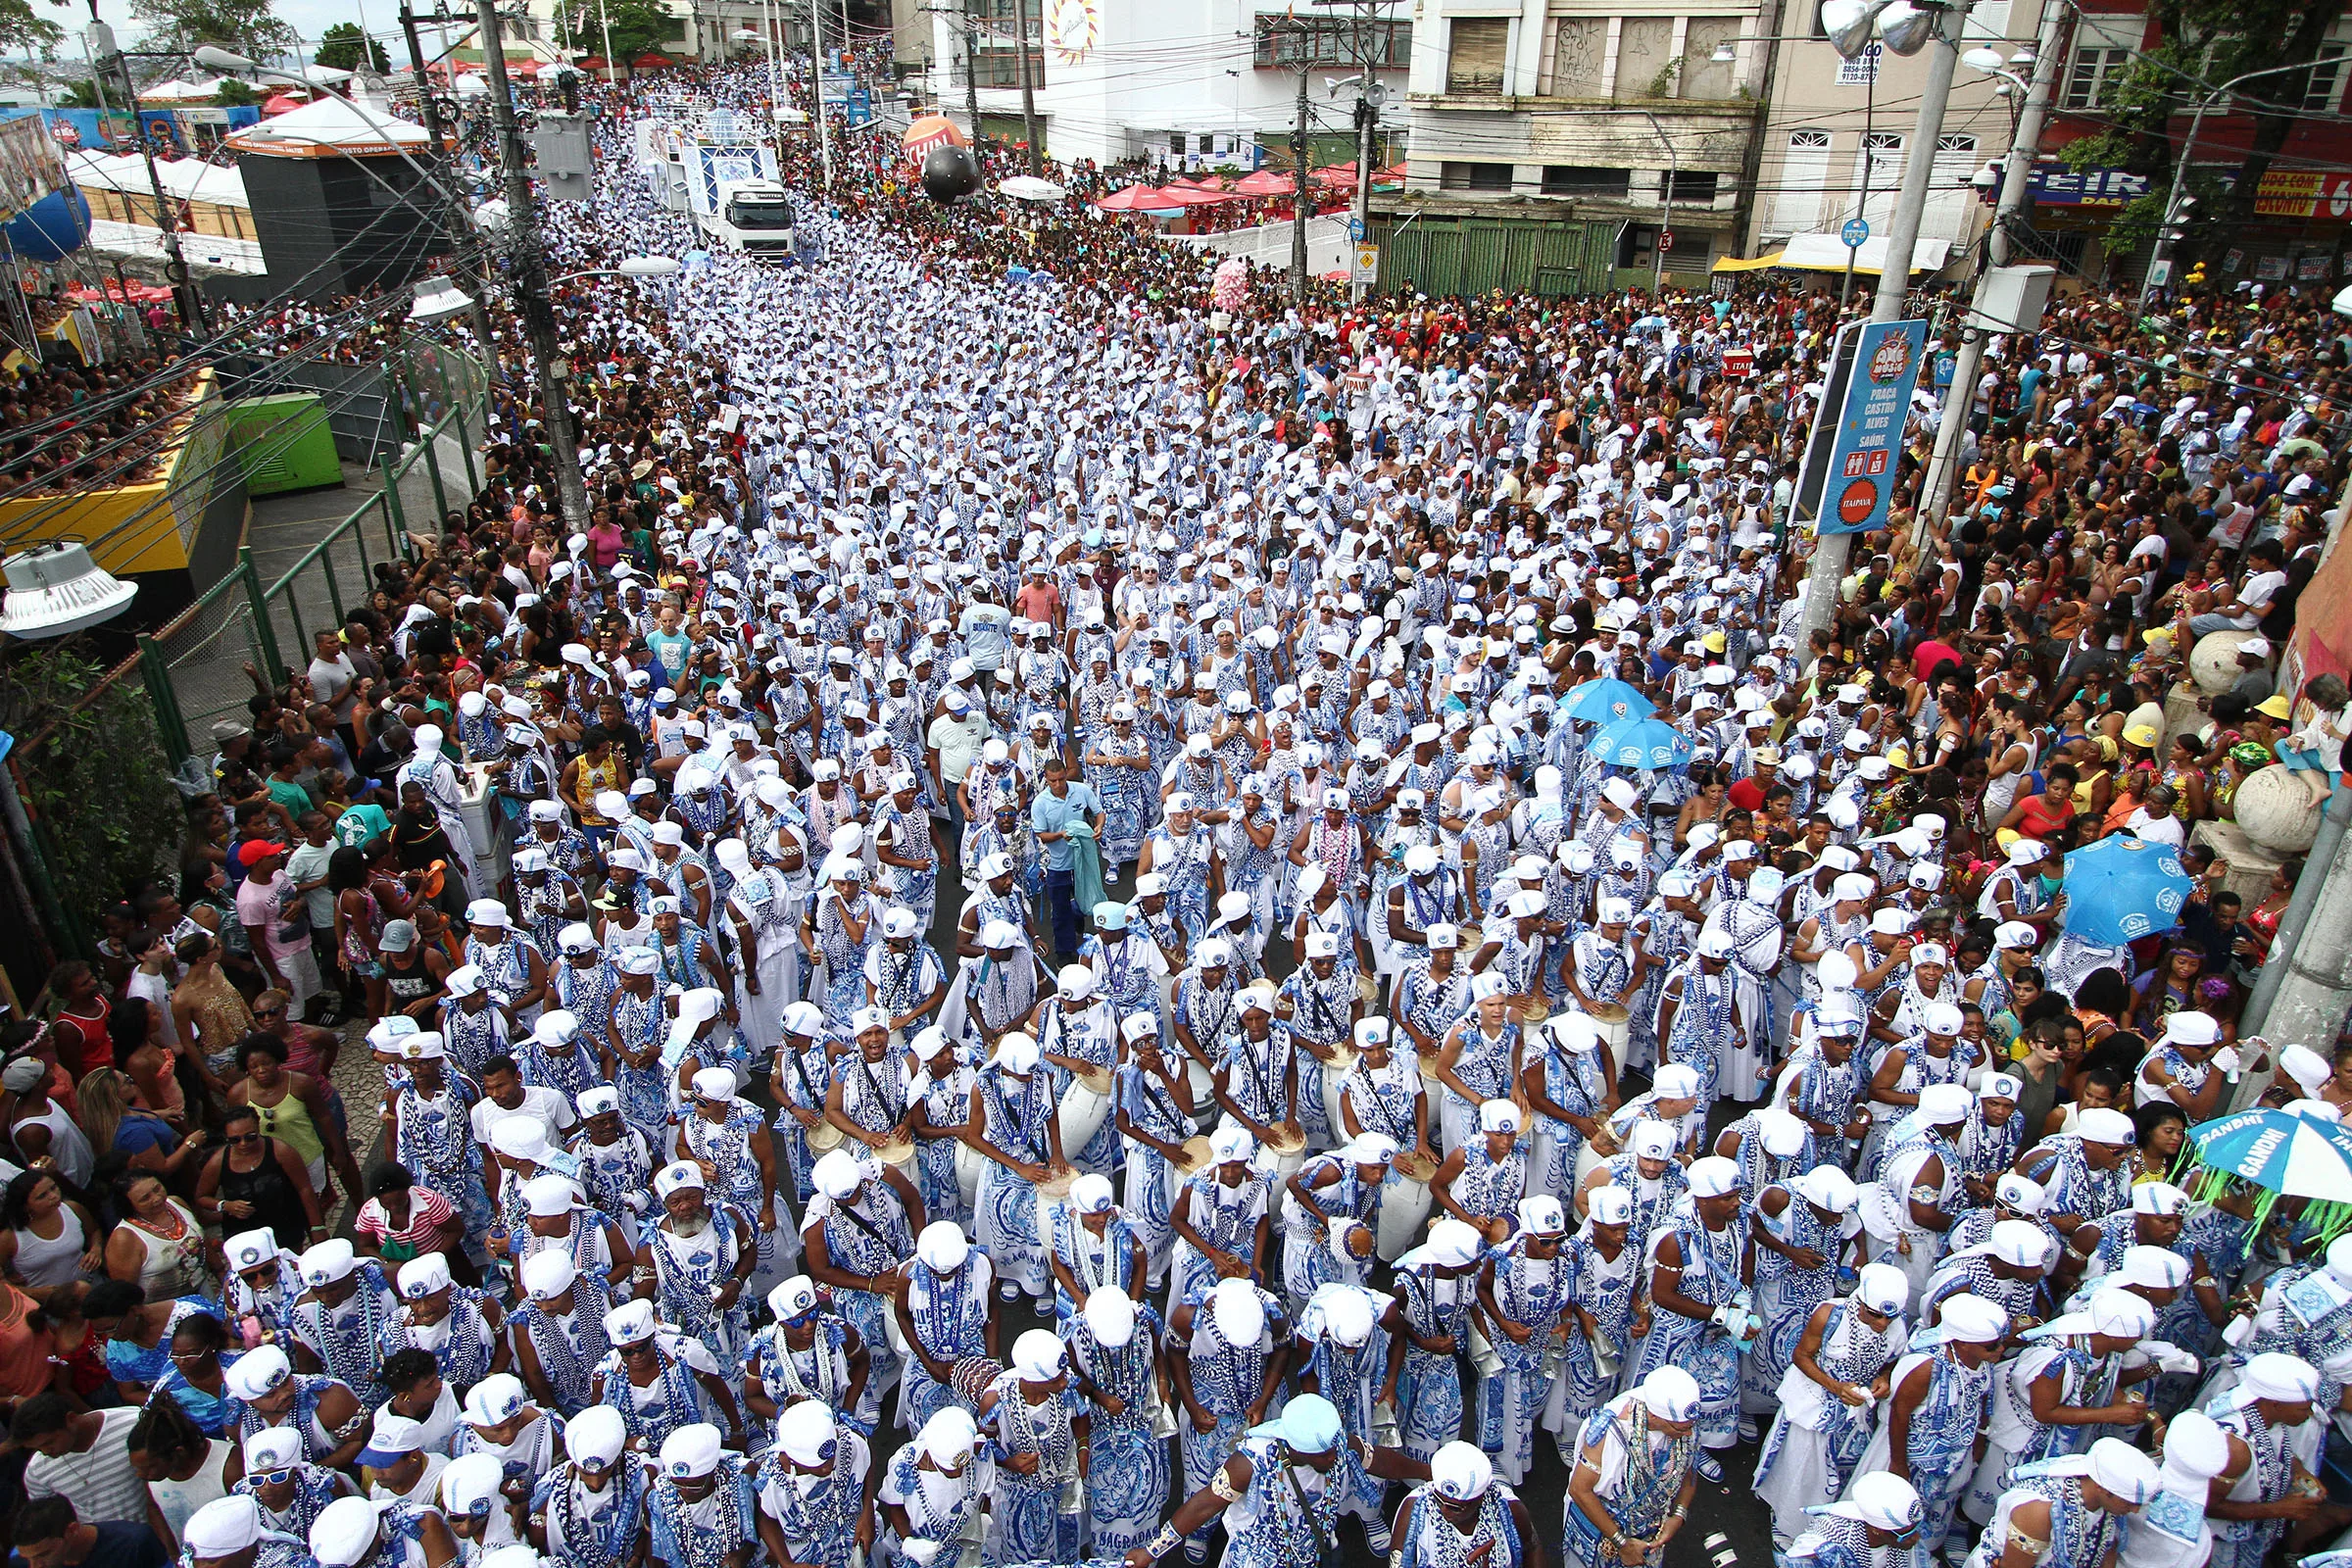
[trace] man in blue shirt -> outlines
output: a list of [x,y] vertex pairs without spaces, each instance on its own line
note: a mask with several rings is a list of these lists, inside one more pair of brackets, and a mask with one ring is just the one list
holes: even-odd
[[1054,947],[1054,966],[1075,961],[1079,940],[1073,884],[1078,850],[1071,837],[1073,825],[1088,839],[1100,834],[1102,806],[1088,785],[1069,781],[1067,764],[1056,757],[1046,761],[1046,786],[1037,796],[1032,808],[1032,827],[1045,858],[1047,890]]

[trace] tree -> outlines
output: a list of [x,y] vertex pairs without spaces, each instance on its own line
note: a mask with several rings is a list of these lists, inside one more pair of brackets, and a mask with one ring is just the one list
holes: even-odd
[[678,35],[679,22],[657,0],[609,0],[600,24],[599,38],[609,35],[616,60],[625,63]]
[[252,85],[238,78],[226,77],[220,80],[214,101],[220,106],[248,106],[261,101],[260,96]]
[[83,77],[69,82],[58,97],[58,107],[87,109],[100,109],[101,101],[95,82],[91,78]]
[[130,14],[148,28],[141,46],[152,49],[186,51],[209,41],[255,60],[294,46],[299,41],[293,28],[273,14],[270,0],[130,0]]
[[65,36],[61,24],[34,14],[28,0],[0,0],[0,53],[26,57],[37,55],[48,58]]
[[[2112,255],[2145,243],[2164,221],[2177,152],[2167,129],[2174,115],[2184,115],[2222,83],[2248,73],[2314,63],[2341,10],[2340,0],[2151,0],[2148,18],[2161,41],[2143,53],[2134,53],[2123,73],[2112,78],[2098,105],[2107,126],[2067,146],[2060,156],[2074,169],[2122,169],[2147,177],[2149,191],[2116,216],[2107,242]],[[2230,95],[2234,102],[2254,112],[2255,133],[2234,181],[2225,194],[2219,181],[2191,172],[2185,187],[2200,198],[2186,250],[2252,220],[2259,184],[2292,129],[2309,86],[2308,74],[2282,70]]]
[[321,46],[314,58],[318,65],[333,69],[355,71],[363,69],[363,59],[378,74],[388,74],[390,67],[386,51],[380,43],[368,38],[363,28],[355,23],[339,23],[327,26],[321,34]]

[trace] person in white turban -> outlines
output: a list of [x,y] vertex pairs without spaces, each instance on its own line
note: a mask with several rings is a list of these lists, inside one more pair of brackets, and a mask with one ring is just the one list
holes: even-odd
[[[1384,1428],[1393,1433],[1394,1424],[1384,1409],[1394,1396],[1388,1382],[1390,1329],[1397,1315],[1394,1299],[1364,1286],[1333,1282],[1317,1288],[1299,1314],[1295,1342],[1300,1389],[1328,1399],[1338,1412],[1349,1441],[1376,1446]],[[1339,1510],[1356,1515],[1378,1551],[1387,1544],[1390,1511],[1383,1506],[1386,1491],[1379,1481],[1350,1470]]]
[[1637,1377],[1667,1366],[1679,1366],[1696,1380],[1702,1392],[1692,1468],[1703,1480],[1720,1481],[1721,1465],[1707,1450],[1733,1446],[1740,1418],[1740,1354],[1757,1331],[1749,1293],[1754,1271],[1748,1228],[1743,1214],[1738,1168],[1728,1159],[1712,1154],[1693,1163],[1689,1169],[1690,1200],[1651,1241],[1649,1262],[1650,1332],[1641,1340],[1635,1359]]
[[1520,1200],[1512,1219],[1514,1230],[1509,1242],[1488,1252],[1480,1273],[1479,1294],[1487,1315],[1486,1337],[1493,1355],[1481,1380],[1480,1416],[1483,1445],[1495,1447],[1496,1468],[1514,1485],[1523,1480],[1534,1457],[1536,1433],[1551,1388],[1545,1372],[1565,1308],[1563,1249],[1569,1238],[1565,1213],[1558,1197],[1539,1192]]
[[2200,1568],[2212,1549],[2213,1536],[2206,1517],[2214,1479],[2229,1465],[2229,1439],[2215,1421],[2200,1410],[2188,1409],[2174,1416],[2165,1429],[2156,1494],[2150,1496],[2128,1534],[2119,1561],[2123,1568]]
[[653,1267],[661,1317],[704,1345],[721,1366],[733,1366],[743,1355],[749,1332],[749,1308],[743,1298],[751,1286],[760,1258],[760,1225],[751,1212],[710,1190],[701,1165],[691,1160],[676,1160],[655,1172],[653,1187],[662,1213],[646,1234],[644,1251]]
[[198,1508],[177,1526],[186,1561],[194,1568],[305,1568],[309,1555],[304,1538],[271,1530],[256,1500],[245,1495],[217,1497]]
[[325,1508],[339,1498],[357,1494],[352,1479],[342,1471],[310,1461],[305,1454],[302,1435],[291,1426],[262,1428],[244,1435],[241,1446],[242,1473],[229,1490],[240,1495],[251,1496],[261,1508],[264,1528],[303,1539]]
[[529,1513],[542,1522],[547,1553],[560,1562],[601,1568],[626,1562],[647,1531],[647,1509],[655,1476],[652,1458],[629,1447],[621,1412],[610,1405],[590,1405],[571,1419],[564,1432],[566,1458],[534,1479]]
[[1999,1355],[2011,1320],[2006,1310],[1965,1292],[1944,1300],[1936,1330],[1914,1332],[1912,1348],[1897,1360],[1890,1376],[1886,1407],[1854,1475],[1883,1470],[1904,1477],[1919,1493],[1926,1512],[1921,1544],[1932,1552],[1939,1549],[1972,1474],[1977,1443],[1991,1393],[1994,1359]]
[[1638,1568],[1662,1561],[1663,1549],[1684,1527],[1698,1479],[1692,1465],[1702,1395],[1697,1381],[1678,1366],[1661,1366],[1640,1379],[1635,1387],[1592,1411],[1575,1435],[1563,1545],[1565,1560],[1589,1568]]
[[1011,1347],[1011,1365],[986,1387],[977,1403],[978,1424],[994,1439],[999,1456],[990,1507],[999,1555],[1006,1562],[1068,1562],[1079,1554],[1083,1516],[1063,1511],[1064,1492],[1080,1480],[1091,1425],[1089,1404],[1078,1391],[1063,1343],[1048,1330],[1034,1329],[1023,1333]]
[[[657,1323],[653,1302],[633,1298],[609,1310],[600,1326],[611,1348],[592,1374],[592,1403],[609,1405],[621,1411],[629,1438],[655,1449],[676,1429],[716,1419],[734,1436],[743,1430],[736,1393],[703,1342]],[[743,1446],[739,1440],[731,1446],[740,1452]]]
[[2127,1535],[2126,1527],[2160,1491],[2160,1476],[2155,1461],[2118,1438],[2101,1438],[2082,1452],[2019,1467],[1997,1500],[1984,1536],[1970,1559],[1971,1568],[2090,1568],[2113,1561]]
[[845,1314],[824,1300],[808,1275],[793,1275],[770,1289],[765,1301],[773,1320],[755,1333],[744,1368],[743,1396],[751,1415],[770,1426],[795,1399],[819,1398],[839,1409],[854,1411],[865,1404],[864,1390],[872,1375],[872,1354],[863,1336]]
[[872,1457],[868,1442],[849,1420],[818,1398],[802,1398],[785,1407],[775,1422],[776,1442],[757,1463],[754,1485],[759,1504],[759,1532],[772,1561],[800,1563],[805,1568],[853,1568],[865,1516]]
[[2259,1568],[2291,1524],[2332,1516],[2317,1480],[2293,1451],[2298,1428],[2313,1419],[2323,1385],[2319,1370],[2307,1359],[2276,1350],[2252,1354],[2242,1368],[2234,1398],[2208,1408],[2228,1439],[2229,1461],[2215,1481],[2216,1496],[2207,1509],[2215,1544],[2210,1568]]
[[1071,1368],[1088,1384],[1096,1408],[1091,1414],[1090,1442],[1092,1458],[1088,1494],[1093,1551],[1100,1556],[1119,1556],[1149,1541],[1162,1520],[1169,1481],[1165,1443],[1154,1431],[1153,1421],[1163,1407],[1157,1392],[1158,1340],[1156,1316],[1114,1284],[1106,1283],[1094,1290],[1064,1330]]
[[1790,1541],[1810,1529],[1807,1511],[1839,1498],[1871,1438],[1889,1392],[1891,1367],[1909,1347],[1909,1281],[1901,1271],[1884,1263],[1865,1264],[1850,1295],[1816,1306],[1801,1322],[1774,1396],[1778,1409],[1755,1473],[1754,1492],[1772,1507],[1775,1537]]
[[979,1427],[969,1412],[952,1404],[929,1416],[889,1461],[877,1492],[877,1546],[885,1568],[952,1568],[967,1545],[977,1545],[985,1535],[985,1503],[994,1481],[994,1459],[987,1454]]
[[690,1422],[664,1436],[655,1456],[655,1472],[649,1498],[650,1548],[652,1560],[667,1564],[719,1564],[743,1562],[770,1538],[769,1522],[757,1503],[753,1473],[739,1452],[727,1449],[716,1425]]
[[1496,1477],[1491,1458],[1477,1445],[1456,1441],[1442,1447],[1430,1460],[1430,1481],[1411,1490],[1396,1516],[1395,1547],[1400,1561],[1419,1568],[1452,1561],[1455,1550],[1471,1554],[1487,1568],[1541,1568],[1544,1555],[1528,1509],[1509,1485]]
[[1916,1490],[1900,1477],[1882,1472],[1858,1478],[1850,1494],[1838,1501],[1810,1507],[1804,1511],[1802,1531],[1784,1548],[1788,1562],[1810,1568],[1874,1568],[1917,1560],[1915,1550],[1924,1523],[1924,1508]]
[[[1178,1425],[1188,1493],[1206,1488],[1250,1429],[1262,1420],[1289,1367],[1292,1352],[1290,1324],[1277,1298],[1246,1277],[1220,1279],[1210,1291],[1176,1307],[1169,1318],[1166,1342],[1169,1379],[1183,1408]],[[1205,1551],[1205,1536],[1196,1535],[1197,1562]]]
[[2143,1298],[2122,1289],[2102,1289],[2092,1296],[2088,1311],[2067,1313],[2026,1332],[2027,1347],[1995,1367],[1984,1456],[1978,1464],[1963,1506],[1968,1517],[1981,1523],[1990,1520],[2013,1467],[2083,1451],[2094,1438],[2134,1430],[2146,1416],[2146,1402],[2119,1391],[2125,1355],[2154,1329],[2156,1310]]
[[[1192,1486],[1172,1517],[1149,1543],[1126,1553],[1127,1568],[1141,1568],[1169,1558],[1183,1543],[1188,1564],[1206,1563],[1210,1528],[1222,1520],[1226,1537],[1223,1562],[1237,1568],[1279,1568],[1319,1559],[1313,1528],[1297,1505],[1296,1497],[1377,1488],[1380,1481],[1405,1480],[1410,1472],[1394,1449],[1372,1448],[1346,1431],[1339,1410],[1320,1394],[1301,1393],[1289,1400],[1279,1417],[1251,1427],[1200,1485]],[[1392,1542],[1385,1524],[1367,1520],[1367,1539],[1373,1551],[1386,1554]]]

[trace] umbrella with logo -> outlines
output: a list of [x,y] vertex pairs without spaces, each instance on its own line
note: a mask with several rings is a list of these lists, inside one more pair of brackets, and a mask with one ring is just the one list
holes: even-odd
[[1567,718],[1595,722],[1605,726],[1630,718],[1645,718],[1656,712],[1655,705],[1631,683],[1612,677],[1606,677],[1575,687],[1560,705],[1559,712]]
[[1592,750],[1604,763],[1637,769],[1663,769],[1689,762],[1693,750],[1690,741],[1666,722],[1647,716],[1624,718],[1604,727],[1592,743]]
[[2182,1185],[2202,1199],[2210,1200],[2235,1182],[2257,1189],[2255,1223],[2259,1230],[2278,1198],[2308,1200],[2300,1219],[2331,1237],[2352,1226],[2352,1129],[2289,1110],[2258,1106],[2201,1123],[2189,1135]]
[[2173,928],[2194,883],[2172,846],[2118,834],[2068,855],[2065,859],[2063,923],[2066,930],[2082,940],[2118,947]]

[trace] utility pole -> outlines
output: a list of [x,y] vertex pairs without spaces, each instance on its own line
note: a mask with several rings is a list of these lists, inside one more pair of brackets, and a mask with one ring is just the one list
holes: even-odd
[[823,189],[829,194],[833,178],[829,127],[823,100],[824,55],[822,40],[822,18],[827,0],[811,0],[810,9],[811,35],[811,126],[815,133],[819,155]]
[[[446,139],[448,133],[427,72],[427,61],[422,48],[418,20],[412,7],[404,0],[398,14],[417,88],[419,112],[430,140],[429,164],[440,172],[449,201],[450,233],[453,244],[464,242],[468,226],[467,215],[462,210],[460,175]],[[492,331],[486,299],[491,278],[486,259],[480,270],[468,320],[483,359],[485,373],[493,383],[501,378],[501,364]]]
[[592,519],[577,451],[568,393],[570,367],[562,350],[549,286],[545,251],[527,167],[517,131],[506,67],[500,20],[492,0],[477,0],[478,22],[510,214],[511,262],[518,313],[531,353],[564,523],[568,533],[585,533]]
[[[2030,173],[2054,95],[2072,12],[2058,0],[2045,0],[2032,80],[2005,164],[1995,213],[1986,240],[1986,266],[1978,272],[1971,294],[1971,316],[1992,269],[2006,265],[2010,254],[2008,224],[2024,210]],[[1961,342],[1930,464],[1916,508],[1915,541],[1923,543],[1929,529],[1946,515],[1948,493],[1972,409],[1987,332],[1964,316]]]
[[[1973,0],[1954,0],[1954,4],[1932,13],[1936,29],[1926,46],[1927,75],[1910,143],[1905,148],[1904,172],[1898,201],[1891,220],[1871,320],[1879,324],[1901,319],[1908,290],[1910,265],[1927,199],[1942,124],[1958,62],[1958,40],[1963,34]],[[1813,631],[1828,628],[1833,620],[1854,535],[1822,531],[1819,514],[1797,639],[1801,661]]]
[[967,108],[970,124],[970,138],[976,158],[982,141],[979,101],[977,95],[977,24],[967,16],[962,37],[965,68]]
[[1303,307],[1307,291],[1308,270],[1307,219],[1310,183],[1308,130],[1310,110],[1309,83],[1312,51],[1302,24],[1294,30],[1299,45],[1300,59],[1292,147],[1295,164],[1294,228],[1291,264],[1292,294],[1295,302]]
[[137,94],[127,56],[116,47],[112,28],[97,16],[96,0],[91,1],[91,21],[86,43],[94,56],[93,74],[96,81],[117,73],[145,166],[151,193],[155,201],[162,243],[168,258],[166,270],[183,329],[192,335],[205,329],[205,319],[189,268],[182,255],[175,217],[161,185],[151,140],[138,119]]
[[1030,0],[1014,0],[1016,15],[1017,63],[1020,74],[1024,134],[1028,144],[1027,157],[1028,171],[1032,176],[1043,177],[1041,138],[1035,106],[1034,85],[1030,67],[1028,6]]

